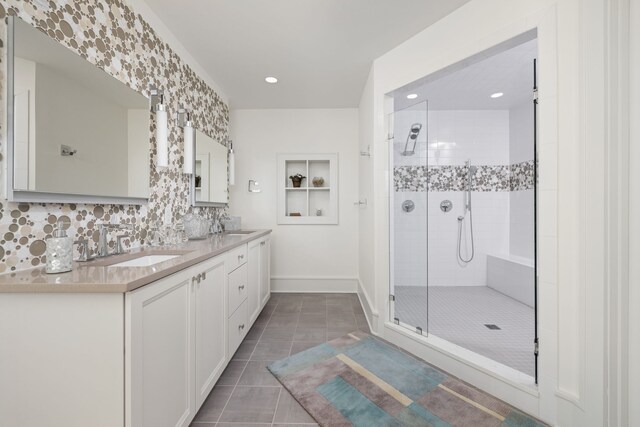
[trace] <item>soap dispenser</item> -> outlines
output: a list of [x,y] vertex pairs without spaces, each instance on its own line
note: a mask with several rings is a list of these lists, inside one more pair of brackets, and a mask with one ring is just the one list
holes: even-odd
[[69,236],[68,238],[64,228],[64,224],[62,220],[58,220],[56,228],[53,233],[53,237],[46,240],[46,272],[51,274],[71,271],[73,258],[73,241]]

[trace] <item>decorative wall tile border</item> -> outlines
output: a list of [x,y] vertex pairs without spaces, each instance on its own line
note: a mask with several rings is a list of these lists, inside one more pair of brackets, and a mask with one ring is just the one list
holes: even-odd
[[[452,191],[466,191],[468,169],[465,165],[453,165],[451,166],[402,166],[394,168],[394,184],[396,192],[416,192],[433,191],[437,192]],[[495,191],[513,191],[533,189],[534,173],[533,160],[512,165],[479,165],[472,182],[472,191],[490,192]]]
[[535,173],[534,160],[531,161],[523,162],[511,165],[510,167],[511,171],[511,191],[515,191],[533,189],[534,187],[534,179]]
[[[155,32],[145,21],[121,0],[0,0],[0,58],[4,58],[5,52],[8,14],[16,15],[124,83],[147,96],[148,84],[154,84],[168,94],[168,110],[171,117],[180,103],[191,109],[193,125],[219,142],[226,144],[229,119],[229,108],[222,100]],[[51,235],[54,224],[59,217],[70,222],[68,234],[76,239],[85,239],[92,243],[95,251],[97,239],[97,223],[108,222],[134,224],[134,232],[129,245],[135,247],[144,243],[149,229],[155,222],[164,218],[166,213],[175,221],[191,209],[188,202],[189,178],[181,173],[183,162],[183,147],[180,128],[170,119],[169,124],[169,168],[161,171],[155,170],[156,154],[156,140],[151,138],[150,199],[148,205],[31,204],[10,202],[0,199],[0,272],[13,271],[40,265],[44,262],[45,239]],[[6,159],[5,91],[0,91],[1,163]],[[225,210],[212,208],[199,208],[201,214],[210,218],[221,215]],[[6,88],[6,62],[2,60],[0,84]],[[153,123],[150,131],[153,136]]]

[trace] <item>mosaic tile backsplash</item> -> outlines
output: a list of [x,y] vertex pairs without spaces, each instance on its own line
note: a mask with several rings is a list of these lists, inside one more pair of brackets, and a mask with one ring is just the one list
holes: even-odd
[[[394,168],[394,183],[396,192],[426,192],[462,191],[466,190],[468,167],[463,165],[454,165],[450,166],[400,166]],[[490,192],[495,191],[512,191],[534,189],[534,161],[529,161],[510,165],[479,165],[477,171],[472,180],[472,191]]]
[[[7,15],[12,14],[39,29],[124,83],[147,96],[149,83],[164,90],[168,98],[167,107],[171,117],[181,103],[192,111],[191,118],[197,128],[223,144],[227,141],[229,117],[228,106],[155,32],[146,22],[121,0],[0,0],[0,58],[4,58],[7,32]],[[69,224],[68,235],[93,242],[94,251],[98,237],[98,224],[104,222],[134,224],[134,232],[130,241],[124,243],[134,247],[144,244],[150,227],[167,216],[175,221],[191,209],[189,205],[189,178],[181,173],[183,162],[183,148],[180,128],[170,119],[169,124],[169,168],[159,171],[152,167],[150,173],[150,201],[144,206],[115,205],[11,203],[0,199],[0,272],[14,271],[42,265],[45,261],[45,239],[50,237],[55,223],[60,218]],[[6,62],[2,59],[0,105],[2,110],[0,127],[1,161],[5,162],[6,142],[5,106]],[[224,209],[200,208],[201,214],[210,218],[224,214]],[[151,165],[156,163],[156,141],[151,139]]]

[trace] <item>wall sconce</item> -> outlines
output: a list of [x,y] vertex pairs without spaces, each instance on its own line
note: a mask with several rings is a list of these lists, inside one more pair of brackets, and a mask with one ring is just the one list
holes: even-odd
[[235,154],[233,148],[233,144],[231,140],[228,140],[229,150],[229,185],[231,186],[235,184]]
[[184,140],[184,157],[183,174],[192,174],[194,165],[194,138],[195,132],[191,121],[190,120],[190,114],[188,110],[180,106],[177,115],[177,122],[179,127],[183,128]]
[[163,168],[168,167],[168,121],[164,95],[163,91],[158,89],[154,86],[150,84],[150,93],[151,111],[155,113],[156,117],[156,132],[157,154],[157,168]]

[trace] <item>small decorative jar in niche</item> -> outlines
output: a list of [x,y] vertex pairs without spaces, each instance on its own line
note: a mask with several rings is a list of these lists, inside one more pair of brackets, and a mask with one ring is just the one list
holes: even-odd
[[323,187],[324,183],[324,178],[322,177],[314,177],[312,181],[313,186],[316,187]]
[[322,216],[322,209],[316,209],[316,216]]

